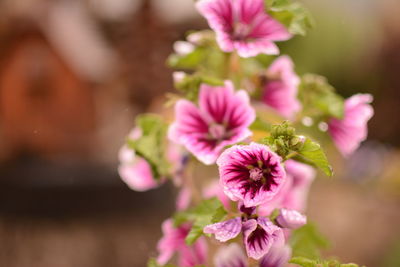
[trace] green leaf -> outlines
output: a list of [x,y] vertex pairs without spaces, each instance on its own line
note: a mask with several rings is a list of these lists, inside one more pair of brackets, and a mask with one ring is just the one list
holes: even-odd
[[289,263],[296,264],[303,267],[358,267],[359,265],[353,263],[343,264],[336,260],[321,260],[309,259],[305,257],[293,257],[289,262]]
[[317,263],[315,260],[307,259],[309,258],[299,257],[293,257],[289,262],[289,263],[296,264],[303,267],[315,267]]
[[210,199],[204,200],[195,207],[186,211],[176,213],[174,217],[174,222],[175,226],[179,226],[181,224],[185,222],[191,222],[193,223],[192,227],[185,240],[188,245],[192,245],[203,233],[203,228],[207,225],[219,222],[225,217],[227,213],[223,207],[220,201],[216,198],[212,198]]
[[[321,113],[325,116],[334,117],[339,119],[343,118],[344,114],[344,99],[339,95],[335,93],[335,88],[331,86],[328,82],[325,77],[313,74],[307,74],[302,77],[301,83],[299,87],[299,98],[303,104],[306,109],[306,112],[315,115],[317,113]],[[315,112],[316,109],[319,112]]]
[[225,78],[224,74],[226,67],[226,59],[228,54],[221,51],[215,41],[215,34],[211,31],[200,31],[199,33],[205,37],[202,41],[196,42],[195,47],[193,51],[187,54],[182,54],[174,53],[169,56],[167,60],[167,65],[175,69],[179,69],[195,71],[202,74],[210,77],[221,78]]
[[265,0],[266,9],[269,14],[276,19],[286,26],[291,33],[296,34],[302,35],[306,35],[306,32],[314,26],[314,21],[309,11],[299,2],[291,0]]
[[314,224],[309,223],[304,226],[296,230],[294,230],[292,235],[290,239],[290,243],[292,247],[292,253],[293,257],[304,257],[310,259],[316,260],[316,259],[320,258],[320,250],[327,248],[329,244],[326,238],[319,232]]
[[167,60],[167,64],[171,67],[173,68],[184,69],[194,69],[202,62],[206,59],[207,55],[207,49],[203,47],[198,47],[193,51],[185,55],[173,54],[170,55]]
[[299,151],[298,150],[298,155],[311,163],[322,170],[326,175],[331,176],[333,175],[333,171],[332,168],[329,163],[327,158],[320,145],[317,143],[308,138],[307,137],[303,145]]
[[165,140],[167,125],[159,116],[152,114],[143,114],[136,117],[136,126],[141,130],[142,134],[140,138],[134,140],[128,138],[127,143],[130,148],[134,149],[137,155],[144,158],[151,166],[154,177],[157,179],[168,174],[170,168],[170,164],[167,160],[165,156],[166,144],[166,138]]
[[152,258],[151,257],[147,263],[147,267],[178,267],[175,265],[171,264],[163,265],[159,265],[156,260],[157,259]]
[[250,125],[250,129],[253,131],[259,131],[270,132],[272,128],[272,125],[269,123],[265,121],[258,117],[256,117],[255,121]]

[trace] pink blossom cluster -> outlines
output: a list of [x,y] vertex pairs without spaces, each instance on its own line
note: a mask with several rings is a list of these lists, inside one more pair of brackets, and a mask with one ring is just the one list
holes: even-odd
[[[169,126],[166,137],[168,144],[166,159],[171,164],[170,173],[155,180],[154,165],[126,145],[121,148],[119,155],[120,164],[118,170],[123,181],[133,190],[144,191],[157,187],[169,178],[180,188],[176,202],[176,210],[183,213],[194,206],[199,197],[205,199],[217,197],[227,212],[227,216],[224,220],[213,223],[207,222],[202,232],[214,235],[215,239],[223,243],[215,255],[214,262],[215,267],[249,267],[248,258],[256,259],[260,267],[284,267],[288,262],[292,254],[288,241],[294,229],[298,229],[307,223],[306,210],[308,194],[316,173],[313,167],[286,157],[269,143],[259,141],[253,137],[252,126],[259,114],[251,101],[260,103],[284,119],[296,123],[304,116],[302,103],[298,97],[301,80],[296,73],[292,59],[288,56],[283,55],[276,58],[262,73],[258,73],[261,93],[257,99],[252,99],[251,90],[241,89],[242,84],[227,79],[220,85],[200,84],[195,99],[180,99],[175,102],[173,122]],[[266,12],[263,0],[198,0],[196,6],[214,32],[218,47],[228,55],[236,54],[244,59],[261,54],[278,55],[279,50],[275,42],[287,40],[292,36],[285,27]],[[372,95],[358,93],[345,101],[343,118],[322,117],[328,132],[339,151],[346,157],[354,152],[367,137],[367,122],[373,116]],[[157,263],[163,266],[175,258],[179,266],[190,267],[209,263],[207,239],[202,236],[189,246],[185,241],[193,225],[191,220],[176,226],[171,218],[164,221],[162,228],[163,236],[158,243]],[[219,177],[196,192],[196,184],[186,176],[184,171],[187,161],[193,164],[217,165]],[[143,134],[140,128],[135,128],[127,138],[138,141]],[[191,44],[189,48],[181,47],[187,55],[196,48]],[[180,72],[179,82],[187,76]]]

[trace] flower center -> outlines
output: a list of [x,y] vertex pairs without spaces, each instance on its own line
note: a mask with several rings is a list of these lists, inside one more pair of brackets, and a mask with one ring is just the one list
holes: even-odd
[[225,127],[222,125],[218,124],[214,124],[210,126],[209,131],[210,135],[215,139],[220,140],[224,138],[226,133]]
[[262,179],[263,177],[263,170],[257,167],[253,168],[249,170],[250,178],[255,181],[258,181]]
[[237,22],[234,26],[233,39],[236,40],[244,40],[250,32],[251,29],[249,25]]

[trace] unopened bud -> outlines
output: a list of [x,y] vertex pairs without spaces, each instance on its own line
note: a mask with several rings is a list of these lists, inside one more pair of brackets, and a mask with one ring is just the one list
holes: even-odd
[[194,51],[195,47],[193,44],[185,41],[176,41],[173,45],[174,51],[179,55],[186,55]]

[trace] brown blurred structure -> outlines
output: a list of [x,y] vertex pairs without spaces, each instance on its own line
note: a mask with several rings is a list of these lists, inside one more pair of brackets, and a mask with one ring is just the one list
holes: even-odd
[[94,91],[90,83],[83,81],[52,45],[41,30],[30,21],[20,21],[10,22],[14,25],[11,31],[1,38],[6,42],[1,51],[0,82],[0,122],[2,126],[2,132],[1,139],[3,140],[2,153],[9,157],[24,151],[28,151],[35,154],[47,155],[56,153],[72,154],[87,154],[91,144],[90,140],[94,133]]

